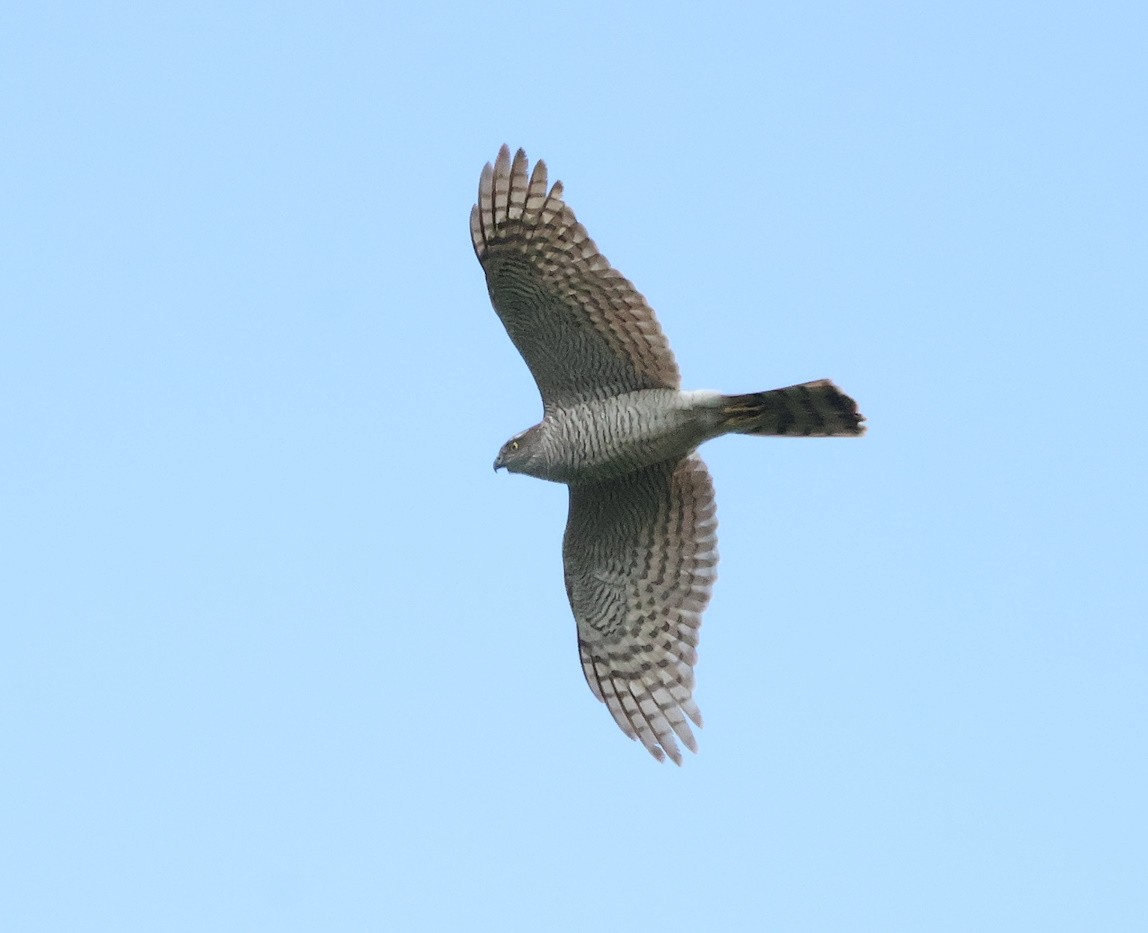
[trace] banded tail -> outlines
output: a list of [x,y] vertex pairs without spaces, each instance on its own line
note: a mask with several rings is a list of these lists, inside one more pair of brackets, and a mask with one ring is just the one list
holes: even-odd
[[857,411],[857,403],[829,380],[824,379],[765,392],[724,397],[721,409],[723,424],[727,432],[763,436],[859,436],[865,433],[864,416]]

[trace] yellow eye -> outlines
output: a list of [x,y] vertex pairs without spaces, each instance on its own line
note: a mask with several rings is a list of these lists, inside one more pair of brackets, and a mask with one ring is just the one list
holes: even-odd
[[512,441],[510,446],[512,451],[513,450],[518,450],[519,448],[519,442],[517,441]]

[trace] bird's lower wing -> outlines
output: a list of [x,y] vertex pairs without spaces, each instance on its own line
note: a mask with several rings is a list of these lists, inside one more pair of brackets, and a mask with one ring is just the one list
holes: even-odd
[[715,500],[709,473],[699,457],[692,455],[676,463],[660,464],[604,483],[570,487],[570,509],[563,547],[566,589],[577,624],[580,653],[585,676],[594,694],[607,705],[619,727],[661,761],[666,755],[681,764],[678,740],[693,752],[697,746],[686,717],[700,727],[702,717],[692,696],[701,615],[710,598],[717,565]]

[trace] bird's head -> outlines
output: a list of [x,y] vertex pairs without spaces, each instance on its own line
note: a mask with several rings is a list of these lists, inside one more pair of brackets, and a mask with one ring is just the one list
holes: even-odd
[[502,446],[494,463],[495,471],[504,468],[513,473],[535,474],[545,466],[538,438],[538,426],[521,433],[510,439]]

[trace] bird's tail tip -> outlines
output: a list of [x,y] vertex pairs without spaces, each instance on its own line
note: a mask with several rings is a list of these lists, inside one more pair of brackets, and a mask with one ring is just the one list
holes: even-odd
[[801,436],[805,437],[860,436],[866,432],[865,418],[858,410],[857,403],[827,378],[788,387],[764,392],[724,397],[721,411],[725,428],[728,432],[764,436]]

